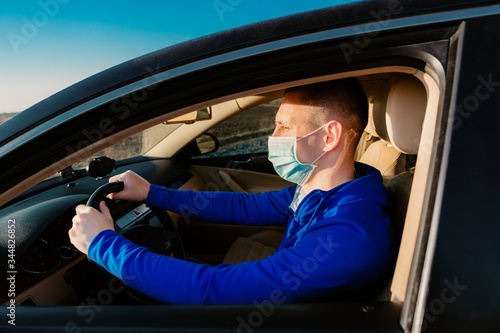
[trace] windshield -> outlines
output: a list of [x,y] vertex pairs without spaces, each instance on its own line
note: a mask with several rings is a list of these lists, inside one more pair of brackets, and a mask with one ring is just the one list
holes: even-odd
[[170,124],[166,124],[162,123],[135,134],[119,141],[115,144],[100,151],[72,165],[74,169],[84,168],[93,158],[104,155],[117,161],[123,160],[129,158],[143,155],[178,128],[178,127],[182,126],[182,123]]

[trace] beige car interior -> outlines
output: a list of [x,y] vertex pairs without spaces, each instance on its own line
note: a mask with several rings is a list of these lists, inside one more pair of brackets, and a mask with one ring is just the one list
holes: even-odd
[[[253,107],[282,97],[285,87],[351,76],[357,76],[365,89],[370,102],[370,120],[357,152],[358,160],[378,168],[383,175],[386,186],[394,194],[395,209],[392,217],[393,229],[401,240],[394,274],[391,282],[378,299],[404,302],[411,271],[424,202],[425,189],[429,173],[439,101],[439,86],[430,75],[410,67],[384,67],[289,83],[285,86],[267,87],[265,91],[243,92],[238,96],[228,96],[212,102],[212,120],[182,124],[144,155],[148,156],[171,157],[190,140],[205,132],[216,124]],[[184,246],[194,253],[202,253],[209,248],[213,253],[202,259],[210,263],[235,263],[247,260],[255,260],[272,255],[283,237],[284,226],[262,227],[229,226],[191,219],[169,212],[179,229]],[[246,192],[253,193],[279,189],[292,185],[275,175],[243,170],[193,165],[190,170],[193,176],[179,189]],[[111,145],[117,141],[164,121],[173,115],[169,115],[162,118],[153,119],[99,142],[49,168],[42,170],[0,197],[0,202],[4,202],[14,195],[30,187],[64,167],[73,163],[76,157],[81,159],[84,154],[89,155]],[[63,270],[59,270],[45,280],[23,293],[37,300],[38,305],[67,304],[73,293],[62,279]],[[406,155],[417,155],[415,167],[410,169],[405,165]],[[179,110],[176,114],[193,110]],[[198,105],[194,107],[206,107],[206,105]]]
[[[360,78],[361,82],[366,84],[370,102],[370,118],[369,123],[358,148],[359,161],[374,166],[380,170],[384,178],[384,183],[394,197],[395,209],[391,217],[396,240],[401,243],[394,277],[381,294],[378,300],[389,300],[404,301],[422,209],[424,192],[430,160],[428,145],[421,145],[420,142],[432,143],[436,119],[439,90],[434,80],[427,74],[416,71],[412,73],[384,73]],[[202,183],[210,182],[220,185],[217,190],[223,190],[253,193],[282,188],[291,185],[277,176],[248,171],[199,166],[192,166],[192,172],[202,179]],[[273,254],[278,246],[283,236],[283,229],[272,228],[237,237],[223,257],[222,262],[233,264],[249,260],[257,260]],[[407,155],[417,155],[416,167],[408,168],[405,162]],[[196,228],[202,221],[190,221],[190,228]],[[216,228],[216,224],[208,224],[203,229]],[[194,237],[195,230],[188,233]],[[263,96],[259,101],[266,101]]]

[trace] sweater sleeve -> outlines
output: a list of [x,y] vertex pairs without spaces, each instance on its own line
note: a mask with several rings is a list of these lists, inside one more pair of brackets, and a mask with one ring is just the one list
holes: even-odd
[[[155,254],[147,249],[138,246],[111,230],[102,231],[91,242],[88,252],[89,258],[132,287],[153,298],[172,304],[253,304],[257,306],[309,300],[320,297],[347,292],[372,283],[390,264],[394,253],[388,227],[387,200],[365,200],[366,187],[359,186],[347,191],[346,186],[342,195],[337,198],[329,192],[329,200],[324,205],[310,194],[310,209],[302,208],[304,216],[314,215],[304,219],[306,225],[287,240],[288,245],[279,249],[275,254],[264,259],[232,265],[222,264],[215,266],[200,264]],[[194,209],[193,214],[221,221],[240,221],[268,223],[287,213],[282,211],[290,202],[293,191],[289,189],[257,195],[199,193],[176,191],[154,186],[148,195],[148,204],[182,213],[181,203]]]
[[306,233],[295,246],[281,250],[265,259],[233,265],[223,264],[213,266],[185,261],[155,254],[144,248],[139,247],[112,231],[108,230],[102,232],[90,243],[88,257],[100,265],[132,287],[151,297],[170,304],[261,304],[295,302],[348,291],[365,284],[371,279],[379,274],[383,265],[376,264],[380,257],[389,258],[380,244],[387,244],[387,239],[368,234],[365,230],[358,230],[348,223],[341,223],[328,226],[324,225],[313,231]]
[[266,225],[286,223],[288,218],[287,213],[288,207],[293,198],[295,187],[286,188],[279,191],[274,191],[263,193],[253,194],[230,192],[184,191],[175,190],[155,185],[151,185],[146,204],[152,206],[171,211],[177,213],[204,219],[206,221],[231,224],[256,225]]

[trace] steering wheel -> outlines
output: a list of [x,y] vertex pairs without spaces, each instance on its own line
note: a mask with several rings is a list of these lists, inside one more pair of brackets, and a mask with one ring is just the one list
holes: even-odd
[[122,182],[111,182],[101,186],[96,190],[93,193],[88,200],[85,206],[89,206],[99,210],[99,205],[101,201],[105,199],[108,194],[122,191],[124,188],[124,183]]
[[[174,223],[168,214],[163,210],[152,208],[153,215],[160,221],[160,226],[153,226],[148,223],[140,223],[124,229],[123,230],[115,224],[115,230],[120,230],[119,233],[137,245],[148,249],[152,252],[162,255],[169,256],[181,259],[184,259],[184,251],[181,240]],[[110,182],[99,187],[89,198],[86,205],[99,210],[99,205],[101,201],[105,199],[108,194],[122,191],[124,188],[124,182]],[[157,304],[158,302],[123,283],[123,287],[127,293],[142,303],[151,304]]]

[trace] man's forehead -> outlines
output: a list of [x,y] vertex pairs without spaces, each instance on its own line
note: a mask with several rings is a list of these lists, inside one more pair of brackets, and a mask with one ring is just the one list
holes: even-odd
[[282,125],[291,128],[303,129],[307,131],[310,127],[315,114],[310,106],[301,105],[293,104],[285,104],[281,106],[276,115],[275,121],[277,125]]

